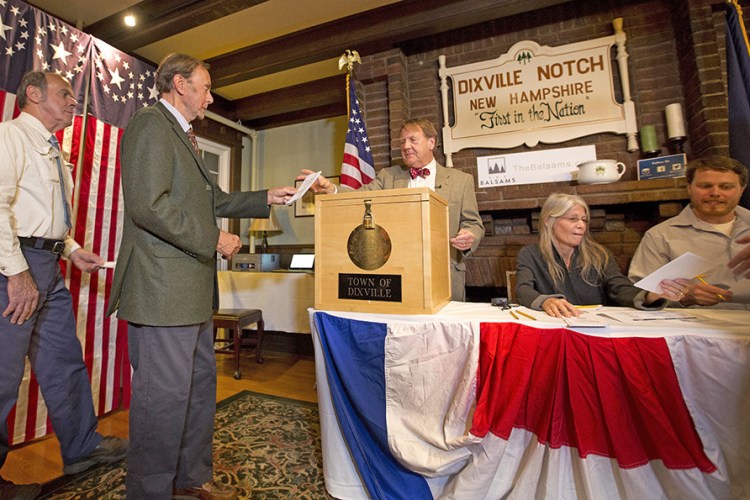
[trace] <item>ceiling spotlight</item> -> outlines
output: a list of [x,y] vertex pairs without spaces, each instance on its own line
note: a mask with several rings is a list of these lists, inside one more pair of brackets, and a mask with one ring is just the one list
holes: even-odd
[[124,21],[125,25],[129,27],[133,27],[136,25],[136,21],[135,16],[131,15],[132,14],[128,14],[124,16]]

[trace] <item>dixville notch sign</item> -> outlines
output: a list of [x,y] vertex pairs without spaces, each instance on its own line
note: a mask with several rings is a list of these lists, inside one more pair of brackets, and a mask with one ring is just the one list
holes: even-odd
[[[508,52],[496,59],[448,68],[444,54],[439,56],[442,101],[444,118],[443,143],[447,166],[452,166],[452,154],[466,148],[511,148],[524,144],[532,148],[539,143],[558,143],[595,133],[608,132],[627,135],[629,152],[637,149],[635,107],[630,95],[625,43],[626,37],[622,29],[622,18],[613,20],[615,35],[556,47],[541,46],[534,41],[522,41],[513,45]],[[613,45],[617,47],[616,54],[623,99],[622,104],[616,101],[611,53]],[[449,94],[452,95],[454,125],[450,126]]]

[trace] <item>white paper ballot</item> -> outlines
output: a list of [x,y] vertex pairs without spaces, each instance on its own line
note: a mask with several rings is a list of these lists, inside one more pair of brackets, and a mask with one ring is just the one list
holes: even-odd
[[593,313],[584,313],[577,317],[564,317],[563,319],[567,326],[578,328],[596,328],[609,326],[607,322]]
[[114,269],[116,264],[116,261],[108,261],[99,266],[101,268],[109,268]]
[[302,184],[298,190],[285,204],[288,205],[292,205],[295,201],[299,199],[308,191],[310,187],[316,180],[320,176],[322,171],[320,171],[307,175]]
[[635,286],[652,292],[661,294],[663,291],[659,285],[662,280],[667,279],[673,280],[679,278],[692,279],[696,276],[704,273],[710,269],[715,265],[707,260],[690,252],[687,252],[676,259],[666,264],[652,273],[635,283]]
[[689,321],[697,319],[688,312],[677,310],[644,311],[632,309],[621,308],[617,310],[610,310],[602,314],[610,318],[614,319],[623,323],[636,325],[643,321],[655,321],[659,320],[664,321],[674,320],[683,321]]

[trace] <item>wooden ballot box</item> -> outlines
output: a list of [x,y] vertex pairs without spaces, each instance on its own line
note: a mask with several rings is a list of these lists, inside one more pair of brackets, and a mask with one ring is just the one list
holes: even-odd
[[315,228],[315,309],[396,314],[434,314],[450,301],[449,242],[448,202],[428,188],[408,188],[376,191],[357,191],[316,197]]

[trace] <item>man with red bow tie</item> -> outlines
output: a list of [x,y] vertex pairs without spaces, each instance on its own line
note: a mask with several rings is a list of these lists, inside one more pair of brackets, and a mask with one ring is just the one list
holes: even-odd
[[[472,176],[459,170],[448,168],[438,164],[434,157],[433,152],[437,139],[437,132],[433,124],[425,119],[409,119],[403,124],[400,134],[401,150],[405,166],[397,165],[381,169],[370,183],[362,186],[360,190],[377,190],[427,186],[449,201],[449,224],[451,251],[451,283],[452,301],[463,301],[465,297],[465,266],[464,257],[476,249],[484,233],[484,228],[478,209],[474,188],[474,180]],[[336,193],[336,186],[320,176],[312,187],[315,192]]]

